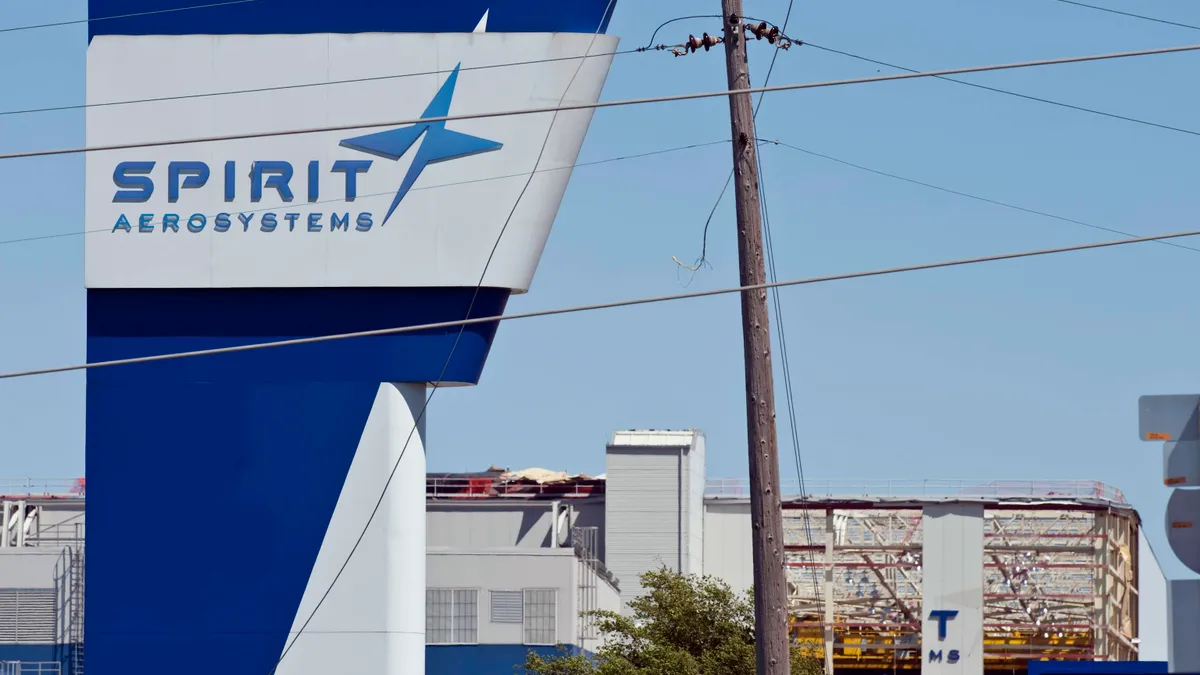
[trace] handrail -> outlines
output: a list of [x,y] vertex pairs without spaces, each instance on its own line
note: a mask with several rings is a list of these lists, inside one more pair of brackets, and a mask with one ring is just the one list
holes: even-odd
[[[865,480],[807,480],[802,491],[797,481],[783,481],[780,492],[785,496],[858,497],[945,497],[958,496],[1016,498],[1092,498],[1122,505],[1128,504],[1122,490],[1099,481],[1081,480],[981,480],[959,479]],[[503,481],[495,477],[428,477],[426,482],[427,497],[452,499],[487,498],[583,498],[605,492],[604,478],[584,478],[554,483],[537,483],[530,481]],[[0,479],[0,495],[15,496],[21,495],[66,498],[85,498],[85,479],[28,479]],[[747,478],[713,478],[706,481],[705,495],[712,497],[746,497],[749,493]]]
[[[784,481],[781,485],[781,495],[786,499],[790,497],[843,497],[847,498],[880,497],[989,497],[1003,498],[1068,499],[1092,498],[1123,505],[1129,504],[1119,489],[1098,481],[1074,480],[976,480],[962,479],[896,480],[885,479],[881,480],[807,480],[802,491],[797,481]],[[710,497],[749,497],[748,479],[731,479],[707,479],[705,494]]]
[[0,496],[38,496],[64,498],[85,496],[86,488],[85,478],[0,478]]

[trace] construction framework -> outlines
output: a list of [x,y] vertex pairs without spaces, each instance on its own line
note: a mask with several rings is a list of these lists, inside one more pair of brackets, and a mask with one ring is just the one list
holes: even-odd
[[809,495],[784,502],[785,543],[788,556],[792,636],[837,671],[860,669],[919,670],[922,604],[922,506],[950,501],[984,503],[984,654],[986,670],[1022,672],[1030,660],[1137,660],[1138,516],[1119,492],[1102,484],[1081,482],[1031,489],[1028,482],[1015,491],[1000,484],[977,486],[958,494],[899,497]]

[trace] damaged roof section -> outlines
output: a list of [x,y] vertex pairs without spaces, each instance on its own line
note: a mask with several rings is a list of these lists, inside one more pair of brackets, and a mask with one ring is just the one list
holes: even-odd
[[438,499],[477,499],[498,498],[521,499],[581,499],[605,493],[605,475],[570,474],[564,471],[553,471],[537,467],[513,471],[496,467],[480,472],[427,474],[427,497]]

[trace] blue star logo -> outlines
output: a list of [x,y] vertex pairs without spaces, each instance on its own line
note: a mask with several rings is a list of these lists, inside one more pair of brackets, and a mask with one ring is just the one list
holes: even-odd
[[[383,221],[384,225],[427,165],[469,156],[500,149],[504,144],[447,129],[444,121],[422,122],[414,125],[347,139],[340,142],[340,146],[396,161],[400,159],[424,133],[425,139],[421,144],[399,188]],[[422,114],[421,119],[443,117],[448,115],[461,62],[454,69]]]

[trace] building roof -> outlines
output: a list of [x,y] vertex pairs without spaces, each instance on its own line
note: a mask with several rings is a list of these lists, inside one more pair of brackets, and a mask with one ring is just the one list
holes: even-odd
[[437,499],[478,499],[497,498],[520,499],[579,499],[605,493],[605,477],[534,468],[511,471],[492,467],[487,472],[467,473],[427,474],[427,497]]
[[[843,508],[915,509],[925,504],[962,502],[981,503],[993,507],[1039,509],[1072,508],[1105,508],[1132,509],[1120,489],[1097,481],[1070,480],[1050,481],[951,480],[848,480],[808,481],[803,485],[786,481],[780,486],[785,508],[812,506]],[[559,471],[537,467],[513,470],[492,466],[483,471],[428,473],[426,483],[427,497],[437,499],[583,499],[606,493],[606,476]],[[85,478],[72,479],[0,479],[0,499],[85,499]],[[735,503],[749,500],[748,480],[715,478],[706,480],[705,495],[706,500]],[[647,432],[646,441],[659,434],[677,437],[694,432]]]

